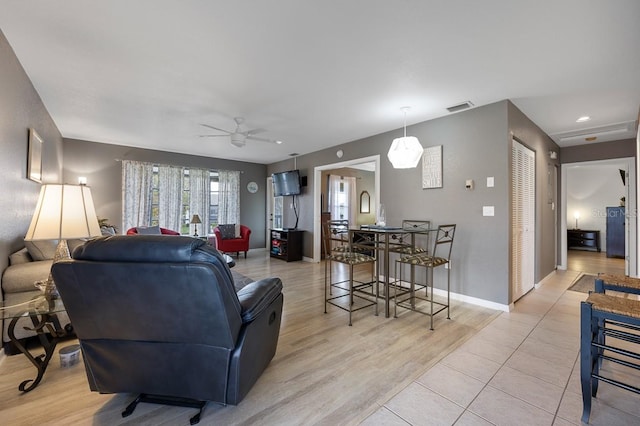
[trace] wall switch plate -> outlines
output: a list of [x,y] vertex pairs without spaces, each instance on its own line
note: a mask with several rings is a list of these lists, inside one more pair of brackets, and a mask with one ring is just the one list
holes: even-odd
[[495,215],[494,206],[483,206],[483,216],[493,216]]
[[486,182],[487,187],[494,187],[494,177],[487,177],[487,184]]

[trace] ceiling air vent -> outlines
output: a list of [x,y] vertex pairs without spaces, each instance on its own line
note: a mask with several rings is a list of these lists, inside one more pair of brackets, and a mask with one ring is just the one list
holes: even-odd
[[473,102],[467,101],[460,104],[445,108],[451,113],[452,113],[467,109],[472,107],[474,106]]

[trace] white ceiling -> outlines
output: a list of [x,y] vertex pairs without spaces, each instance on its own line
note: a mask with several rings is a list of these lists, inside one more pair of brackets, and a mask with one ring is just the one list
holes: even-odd
[[[640,99],[640,1],[636,0],[454,0],[450,1],[402,0],[273,0],[269,1],[67,0],[0,0],[0,26],[64,137],[255,162],[267,164],[288,158],[291,153],[303,154],[402,127],[401,106],[410,105],[408,125],[449,114],[445,108],[468,100],[479,106],[508,98],[558,143],[560,134],[607,126],[617,130],[596,141],[633,137]],[[281,145],[249,141],[243,149],[232,146],[227,138],[200,138],[200,134],[212,134],[201,122],[233,131],[235,116],[245,117],[248,128],[268,129],[259,136],[284,141]],[[580,139],[561,142],[561,146],[585,143]],[[593,117],[588,123],[575,123],[584,114]]]

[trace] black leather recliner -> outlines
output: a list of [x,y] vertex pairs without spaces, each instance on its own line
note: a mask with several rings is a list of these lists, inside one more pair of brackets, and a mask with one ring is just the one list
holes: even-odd
[[278,340],[283,303],[282,284],[279,278],[268,278],[247,285],[236,293],[231,273],[220,253],[202,240],[189,237],[145,235],[141,236],[112,236],[95,239],[76,249],[71,260],[56,263],[52,269],[53,276],[80,343],[91,390],[103,393],[136,393],[236,405],[243,399],[274,356]]

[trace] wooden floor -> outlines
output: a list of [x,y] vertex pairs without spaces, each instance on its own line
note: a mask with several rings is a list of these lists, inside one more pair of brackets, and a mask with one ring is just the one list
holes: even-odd
[[567,250],[567,269],[573,271],[577,271],[589,274],[605,273],[614,274],[620,274],[624,275],[625,271],[625,263],[624,259],[614,258],[607,258],[606,253],[583,250]]
[[[265,251],[250,251],[248,259],[238,258],[236,271],[254,278],[277,276],[283,280],[285,300],[280,338],[275,358],[246,398],[237,406],[224,407],[211,403],[206,406],[200,425],[257,424],[356,424],[365,419],[384,403],[494,319],[499,312],[468,304],[452,301],[451,321],[445,315],[436,317],[435,331],[429,331],[427,317],[411,312],[402,312],[397,319],[384,317],[381,302],[379,316],[373,316],[373,307],[355,313],[352,327],[347,326],[347,313],[331,306],[328,314],[323,314],[323,287],[324,265],[305,262],[286,263],[275,259],[269,259]],[[195,409],[140,404],[132,416],[124,419],[119,415],[134,395],[100,395],[89,391],[82,363],[62,370],[56,354],[41,384],[30,393],[21,394],[16,387],[22,380],[35,376],[34,369],[22,355],[6,357],[0,366],[0,425],[104,425],[135,424],[162,425],[187,424]]]

